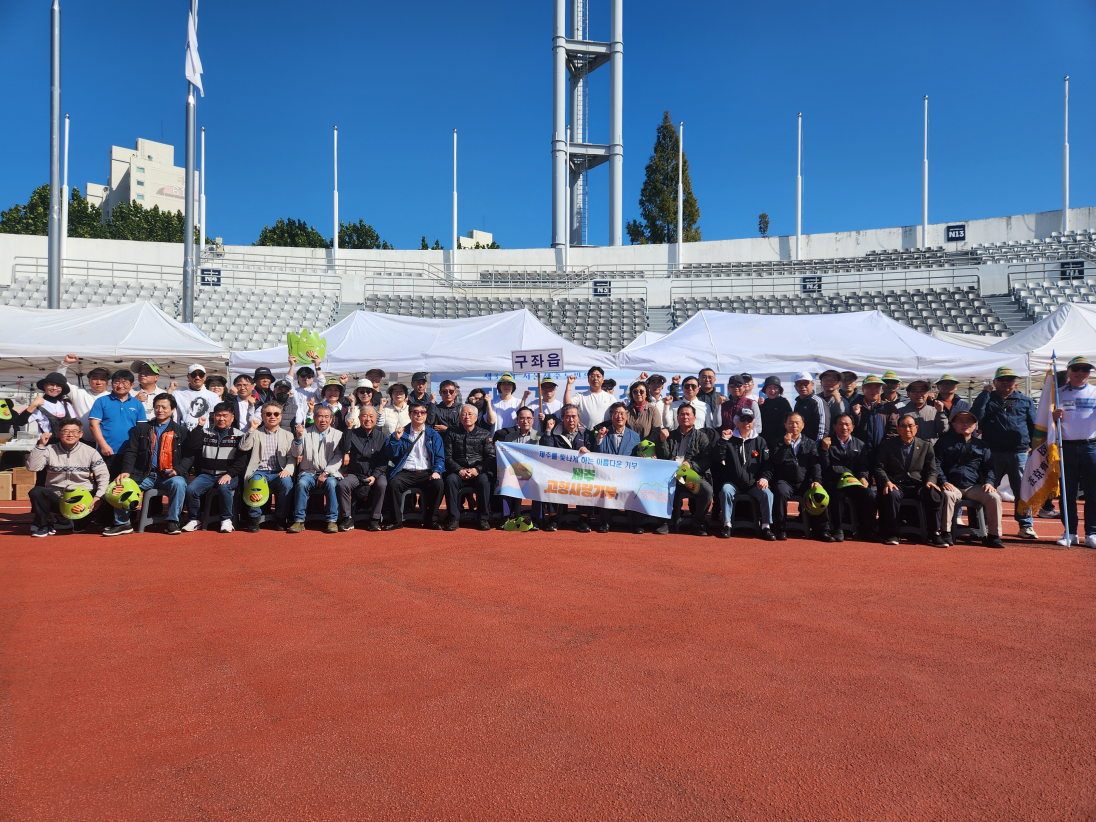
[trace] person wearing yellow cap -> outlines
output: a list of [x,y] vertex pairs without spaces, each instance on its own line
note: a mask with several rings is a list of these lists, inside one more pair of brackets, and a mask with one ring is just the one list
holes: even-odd
[[959,382],[952,374],[944,374],[935,382],[936,394],[932,402],[938,412],[946,414],[949,419],[957,413],[970,410],[970,403],[958,396],[956,392]]
[[917,437],[934,444],[939,437],[949,429],[947,415],[942,411],[938,411],[936,407],[927,401],[930,386],[927,380],[915,379],[910,382],[907,387],[908,402],[898,408],[898,415],[911,415],[917,420],[918,426]]
[[[1058,543],[1068,545],[1077,541],[1078,529],[1077,499],[1079,486],[1085,491],[1085,546],[1096,549],[1096,387],[1088,381],[1093,367],[1085,357],[1078,356],[1069,361],[1067,368],[1068,383],[1059,391],[1060,407],[1053,412],[1054,419],[1060,422],[1063,445],[1062,461],[1066,484],[1065,508],[1069,526]],[[1087,504],[1091,498],[1093,506]]]
[[[1032,400],[1016,389],[1018,376],[1010,367],[997,368],[993,382],[993,390],[984,389],[975,400],[971,410],[978,419],[982,440],[990,448],[992,456],[992,469],[997,488],[1006,476],[1014,492],[1019,489],[1026,464],[1036,421],[1035,407]],[[1032,517],[1016,513],[1015,517],[1019,526],[1018,536],[1023,539],[1036,539]]]

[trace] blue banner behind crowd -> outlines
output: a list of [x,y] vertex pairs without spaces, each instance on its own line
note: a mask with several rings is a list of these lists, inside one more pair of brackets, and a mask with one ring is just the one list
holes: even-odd
[[668,519],[671,514],[677,462],[597,453],[580,454],[575,451],[523,444],[498,442],[496,446],[499,494],[528,500],[634,511]]

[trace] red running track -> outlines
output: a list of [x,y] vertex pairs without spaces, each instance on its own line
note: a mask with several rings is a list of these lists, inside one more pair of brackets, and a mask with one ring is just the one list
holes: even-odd
[[1088,819],[1096,816],[1096,640],[1091,624],[1096,552],[1011,541],[1007,550],[732,540],[652,536],[403,531],[393,534],[203,534],[114,538],[15,536],[10,522],[0,525],[0,817],[8,819],[291,820],[516,819],[955,820]]

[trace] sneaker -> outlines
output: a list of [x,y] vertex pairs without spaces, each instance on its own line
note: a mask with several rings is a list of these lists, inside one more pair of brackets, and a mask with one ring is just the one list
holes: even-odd
[[192,532],[197,530],[199,526],[199,522],[196,518],[188,521],[185,525],[183,525],[181,530],[185,532]]
[[434,520],[429,523],[423,523],[423,527],[433,531],[442,530],[442,526],[438,520]]
[[287,533],[293,534],[302,533],[305,529],[305,523],[302,521],[296,521],[287,529]]
[[763,527],[761,530],[761,539],[767,541],[775,541],[776,537],[771,528],[767,527]]
[[51,528],[54,532],[69,531],[73,530],[73,525],[72,521],[64,517],[54,517],[52,523]]
[[274,529],[282,532],[286,531],[291,523],[286,520],[279,518],[275,520]]
[[900,538],[896,535],[891,535],[893,536],[888,536],[883,539],[882,544],[887,545],[900,545]]
[[940,532],[933,532],[930,536],[928,541],[930,546],[947,548],[949,544]]
[[1096,549],[1096,534],[1089,534],[1085,536],[1085,541],[1084,543],[1086,547],[1092,549]]
[[982,543],[985,547],[997,549],[1003,549],[1005,546],[999,535],[989,535],[983,539]]
[[692,527],[692,535],[699,537],[707,537],[708,533],[704,524],[700,524]]
[[844,541],[845,537],[844,532],[841,528],[832,532],[833,541],[840,543]]
[[732,534],[732,529],[730,524],[724,524],[721,531],[717,536],[722,539],[727,539],[731,538]]
[[1043,507],[1037,514],[1037,518],[1056,519],[1060,519],[1060,516],[1056,510],[1052,507],[1047,508]]
[[556,518],[552,517],[554,518],[546,519],[543,529],[546,532],[554,532],[558,530],[558,524]]
[[131,525],[127,524],[122,525],[115,525],[105,528],[102,533],[102,536],[106,537],[110,537],[129,534],[133,534],[133,529]]
[[489,520],[483,519],[478,521],[478,530],[483,531],[487,531],[491,530],[491,526]]
[[172,520],[168,520],[165,524],[166,529],[165,533],[169,535],[177,535],[182,532],[178,521]]
[[230,533],[235,530],[231,519],[225,519],[221,521],[220,530],[221,533]]
[[51,535],[50,533],[51,529],[47,526],[44,527],[32,526],[30,532],[32,537],[46,537]]
[[598,533],[604,534],[610,532],[610,526],[608,523],[602,522],[596,529]]
[[1078,544],[1078,539],[1076,534],[1067,534],[1063,532],[1061,536],[1057,541],[1058,546],[1069,547],[1072,545]]
[[341,532],[347,532],[355,528],[353,517],[346,517],[338,521],[338,530]]
[[325,533],[332,534],[338,533],[340,529],[338,523],[334,521],[327,521],[325,528]]
[[381,525],[379,520],[370,519],[366,525],[365,530],[372,532],[381,531]]
[[1031,540],[1037,539],[1037,534],[1031,526],[1020,527],[1017,536],[1022,539]]
[[942,533],[942,537],[949,547],[955,545],[956,543],[954,536],[951,531],[947,531]]
[[592,530],[588,522],[584,520],[580,520],[577,526],[576,531],[579,533],[588,533]]
[[458,530],[460,524],[459,519],[455,518],[451,518],[444,527],[444,531],[454,531]]
[[669,528],[668,523],[664,522],[658,526],[653,532],[658,535],[667,535],[669,532]]

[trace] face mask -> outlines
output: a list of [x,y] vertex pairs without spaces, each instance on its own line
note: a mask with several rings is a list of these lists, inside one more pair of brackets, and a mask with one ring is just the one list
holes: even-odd
[[289,398],[289,393],[279,392],[274,395],[275,400],[281,404],[285,404]]

